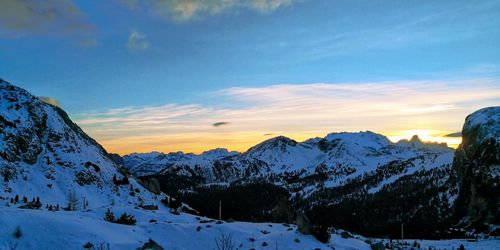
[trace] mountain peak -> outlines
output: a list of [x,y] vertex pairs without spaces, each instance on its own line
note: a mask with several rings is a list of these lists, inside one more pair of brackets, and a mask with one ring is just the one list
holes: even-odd
[[422,143],[422,141],[419,137],[418,135],[413,135],[409,142],[412,143]]
[[249,153],[258,151],[262,151],[275,148],[279,148],[281,151],[285,150],[287,146],[293,146],[298,145],[296,141],[285,136],[277,136],[272,138],[271,138],[260,143],[248,149],[246,153]]
[[331,141],[338,140],[342,140],[343,142],[355,144],[366,147],[371,147],[376,149],[381,148],[387,146],[391,144],[390,140],[386,136],[379,134],[375,133],[371,131],[361,131],[359,132],[335,132],[328,134],[325,138],[326,140]]
[[490,138],[500,138],[500,105],[495,107],[489,107],[481,109],[469,115],[466,119],[463,128],[462,135],[471,133],[476,130],[477,134],[476,139],[481,141]]

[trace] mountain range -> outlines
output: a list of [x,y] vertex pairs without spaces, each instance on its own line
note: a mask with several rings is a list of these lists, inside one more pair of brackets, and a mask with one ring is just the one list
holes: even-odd
[[[0,79],[0,249],[217,249],[222,240],[235,249],[280,248],[289,249],[370,249],[379,244],[395,244],[388,241],[356,235],[395,237],[402,222],[408,237],[444,238],[465,233],[479,233],[493,237],[498,234],[498,194],[500,150],[499,107],[485,108],[467,117],[462,134],[464,141],[456,151],[441,144],[425,143],[415,137],[410,140],[393,143],[383,136],[372,132],[346,133],[332,133],[323,138],[315,138],[300,142],[281,136],[263,142],[242,153],[218,149],[208,151],[202,154],[164,153],[131,154],[123,157],[109,153],[70,119],[61,108],[43,101],[25,90]],[[477,246],[487,248],[499,246],[495,238],[474,243],[456,240],[440,241],[414,241],[420,248],[439,247]],[[404,248],[410,243],[401,242],[399,247]]]
[[[156,188],[187,202],[199,211],[210,216],[218,216],[217,202],[228,202],[226,218],[256,221],[278,221],[295,222],[301,214],[307,214],[314,222],[347,229],[366,235],[380,237],[388,236],[395,237],[400,234],[400,224],[408,224],[406,233],[412,237],[457,237],[458,229],[451,227],[457,224],[457,214],[474,213],[472,221],[481,221],[484,225],[476,225],[472,231],[486,233],[498,230],[491,223],[498,224],[498,196],[491,190],[497,190],[498,180],[498,163],[494,160],[491,167],[483,168],[475,179],[476,184],[469,185],[471,172],[466,173],[463,161],[470,162],[469,153],[464,151],[479,143],[488,142],[490,158],[497,159],[499,155],[497,142],[499,129],[498,106],[477,111],[466,119],[463,132],[464,141],[457,151],[443,144],[423,142],[416,136],[411,139],[393,143],[385,136],[368,131],[332,133],[322,138],[313,138],[299,143],[282,135],[265,141],[241,153],[218,148],[199,154],[177,152],[173,153],[134,153],[120,158],[120,163],[134,175],[148,183],[156,183]],[[473,186],[483,184],[485,174],[488,178],[486,187],[488,200],[487,205]],[[457,204],[468,203],[467,213],[459,211]],[[486,221],[479,219],[486,210],[489,214]],[[263,190],[266,190],[266,202],[261,202]],[[458,224],[470,226],[465,220]],[[465,189],[471,192],[466,199]],[[479,135],[471,130],[483,131]],[[471,135],[481,137],[470,140]]]

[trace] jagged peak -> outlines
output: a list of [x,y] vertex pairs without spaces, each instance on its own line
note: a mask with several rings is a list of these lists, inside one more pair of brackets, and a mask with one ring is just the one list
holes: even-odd
[[208,150],[203,152],[201,155],[206,156],[226,156],[238,154],[240,153],[236,151],[229,151],[228,149],[224,148],[216,148],[214,149]]
[[203,152],[202,155],[209,154],[225,153],[229,153],[228,149],[224,148],[213,148],[215,149],[211,149]]
[[419,137],[418,135],[413,135],[409,142],[414,143],[422,143],[422,141]]

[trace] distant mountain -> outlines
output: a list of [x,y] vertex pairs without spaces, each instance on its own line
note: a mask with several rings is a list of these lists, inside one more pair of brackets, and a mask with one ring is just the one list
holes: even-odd
[[[487,232],[491,230],[490,225],[493,224],[500,225],[500,107],[489,107],[477,111],[468,116],[465,121],[462,132],[463,140],[459,147],[457,148],[453,164],[453,173],[460,187],[460,192],[455,207],[457,219],[460,220],[460,225],[469,228],[478,230],[481,232]],[[498,234],[499,229],[496,229]]]
[[[131,154],[123,157],[124,166],[145,181],[158,181],[162,191],[180,198],[204,214],[217,217],[218,199],[227,202],[225,215],[239,220],[293,222],[302,214],[307,214],[314,222],[347,229],[373,236],[398,235],[403,214],[405,223],[421,223],[407,230],[408,234],[418,237],[432,234],[421,230],[425,223],[436,222],[434,215],[443,213],[445,220],[439,222],[440,233],[431,233],[436,237],[441,234],[451,213],[451,206],[458,195],[458,189],[449,180],[454,151],[444,144],[424,143],[417,136],[394,144],[382,135],[367,131],[354,133],[332,133],[323,138],[313,138],[300,143],[283,136],[275,137],[252,147],[244,153],[230,152],[223,150],[209,151],[198,155],[179,152],[166,154],[156,152],[143,154]],[[403,211],[392,209],[399,206]],[[376,226],[383,223],[382,227]]]
[[205,152],[199,155],[193,154],[185,154],[181,152],[165,154],[156,152],[141,154],[131,154],[123,157],[124,166],[135,175],[139,176],[156,175],[170,175],[192,177],[200,181],[199,185],[241,183],[259,180],[264,180],[272,182],[291,190],[297,190],[306,196],[320,186],[324,188],[341,186],[353,179],[385,168],[396,163],[405,163],[405,168],[398,172],[386,176],[370,186],[370,192],[374,191],[402,176],[407,175],[419,170],[437,168],[451,164],[453,157],[453,149],[440,144],[423,143],[416,136],[412,140],[392,143],[385,136],[368,131],[356,133],[332,133],[323,138],[313,138],[300,143],[283,136],[276,137],[265,141],[251,148],[246,153],[229,152],[224,149],[218,149]]
[[[21,199],[26,196],[30,200],[36,197],[46,204],[66,206],[70,195],[78,200],[79,206],[94,207],[114,204],[130,205],[128,204],[150,203],[155,204],[159,203],[159,198],[147,191],[133,178],[129,179],[109,157],[104,148],[82,131],[68,116],[61,108],[44,102],[23,89],[14,86],[0,79],[0,197],[5,199],[17,196]],[[113,179],[120,180],[127,179],[127,185],[115,185]]]

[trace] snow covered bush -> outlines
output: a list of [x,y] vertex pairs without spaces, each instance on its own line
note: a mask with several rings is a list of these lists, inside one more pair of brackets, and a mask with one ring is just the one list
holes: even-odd
[[136,221],[135,217],[131,214],[123,213],[115,222],[115,223],[129,225],[135,225]]
[[131,214],[123,213],[120,217],[116,218],[115,217],[113,212],[108,208],[108,209],[105,214],[104,219],[106,221],[114,223],[129,225],[135,225],[136,221],[135,217]]

